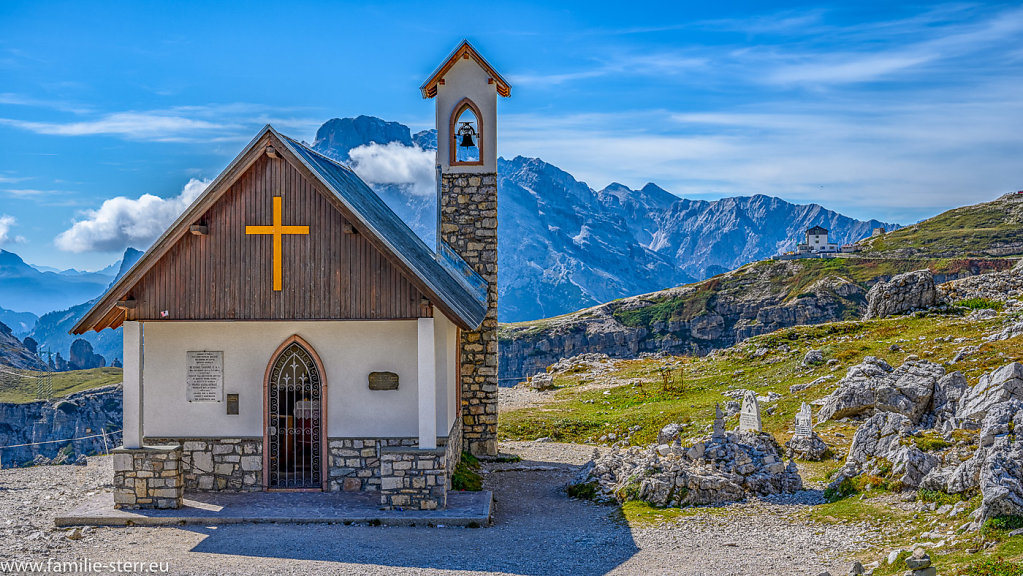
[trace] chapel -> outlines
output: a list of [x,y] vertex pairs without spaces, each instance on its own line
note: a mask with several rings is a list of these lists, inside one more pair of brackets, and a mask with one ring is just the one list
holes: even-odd
[[510,96],[510,86],[470,43],[463,41],[420,86],[422,97],[436,101],[438,238],[429,247],[349,167],[266,125],[142,257],[75,325],[72,334],[123,327],[123,444],[114,453],[115,507],[180,508],[184,491],[353,491],[379,494],[381,507],[432,510],[445,507],[453,469],[463,450],[479,456],[497,455],[497,99]]

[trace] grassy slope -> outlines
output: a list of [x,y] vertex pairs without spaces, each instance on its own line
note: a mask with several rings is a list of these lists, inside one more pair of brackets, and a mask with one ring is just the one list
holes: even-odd
[[[724,294],[740,295],[747,292],[781,294],[783,303],[805,296],[813,284],[826,277],[837,276],[851,281],[866,289],[878,278],[926,268],[937,274],[953,274],[970,267],[986,271],[1002,270],[1012,266],[1013,261],[996,259],[972,260],[952,258],[874,258],[845,257],[825,259],[809,259],[790,261],[761,261],[749,264],[733,272],[721,275],[678,289],[670,289],[636,297],[644,301],[644,306],[626,306],[628,299],[617,300],[606,305],[612,309],[614,317],[624,325],[632,327],[644,326],[650,328],[654,323],[676,320],[687,321],[706,312],[709,304],[715,297]],[[569,323],[575,319],[583,319],[593,314],[593,308],[553,318],[499,325],[499,333],[502,340],[527,337],[545,330],[553,325]],[[851,319],[858,317],[860,311],[851,303],[844,318]]]
[[861,241],[868,248],[864,255],[887,257],[893,255],[923,257],[942,257],[950,255],[966,257],[1010,256],[1023,254],[1023,196],[1012,196],[985,203],[953,209],[917,224],[877,237]]
[[[78,392],[107,385],[120,383],[122,379],[122,369],[118,368],[105,367],[101,368],[63,372],[53,372],[52,377],[53,397],[62,397]],[[38,380],[31,378],[22,378],[14,379],[6,377],[0,380],[0,402],[15,403],[23,403],[35,401]],[[32,376],[44,376],[45,373],[30,371],[20,371],[24,374]]]
[[[852,321],[813,326],[800,326],[749,339],[741,344],[708,357],[622,360],[609,377],[621,384],[608,390],[582,390],[580,386],[593,377],[583,372],[557,376],[553,402],[542,407],[502,412],[498,430],[502,439],[530,439],[547,436],[560,441],[593,442],[610,432],[622,437],[632,425],[642,426],[632,437],[632,444],[643,445],[655,441],[658,430],[668,422],[693,422],[686,430],[689,440],[706,434],[705,428],[712,422],[715,403],[728,401],[722,393],[730,388],[750,388],[762,395],[772,391],[783,394],[781,400],[760,407],[777,406],[774,414],[763,413],[763,426],[782,444],[791,437],[793,418],[801,403],[828,395],[848,368],[869,355],[881,357],[897,367],[909,353],[940,363],[947,362],[962,346],[981,344],[981,337],[1001,327],[1001,319],[973,323],[960,316],[931,316],[921,317],[906,316],[865,322]],[[919,535],[944,521],[956,527],[966,520],[949,520],[934,513],[920,513],[915,517],[883,504],[890,494],[868,491],[864,500],[854,497],[814,508],[809,516],[817,522],[869,522],[885,535],[887,546],[906,546],[919,540]],[[799,463],[805,480],[821,482],[841,464],[856,428],[856,422],[827,422],[816,430],[837,453],[837,459],[818,463]],[[956,366],[973,384],[980,374],[1014,360],[1023,360],[1023,347],[1017,339],[983,344],[979,352]],[[622,509],[631,522],[672,520],[688,513],[676,510],[657,510],[632,502]],[[1006,538],[986,553],[1023,561],[1023,538]],[[837,370],[824,365],[811,368],[801,366],[802,355],[811,348],[823,349],[826,358],[840,361]],[[967,542],[936,555],[945,570],[955,562],[978,559],[963,552],[974,544]],[[665,390],[660,368],[671,367],[677,384],[681,365],[686,390]],[[807,383],[830,373],[835,379],[796,393],[789,393],[789,385]],[[879,558],[886,550],[866,551],[864,561]],[[969,339],[960,343],[935,341],[950,335]],[[755,356],[758,347],[770,350],[765,356]],[[786,354],[778,349],[783,343],[794,349]],[[890,351],[891,344],[898,344],[903,351]],[[738,421],[734,417],[727,426],[734,427]]]

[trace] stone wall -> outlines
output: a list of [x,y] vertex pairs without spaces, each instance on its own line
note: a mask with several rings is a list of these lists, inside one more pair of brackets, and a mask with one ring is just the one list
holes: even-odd
[[462,417],[465,446],[474,455],[497,455],[498,346],[497,337],[498,274],[497,261],[497,174],[489,174],[442,174],[439,203],[440,221],[439,237],[489,284],[487,297],[488,310],[480,330],[462,332],[460,346],[463,353],[460,362]]
[[181,446],[182,450],[181,462],[185,489],[191,491],[261,491],[263,483],[262,474],[262,438],[208,438],[154,439],[146,438],[146,444],[176,444]]
[[336,438],[328,440],[328,490],[333,491],[378,491],[380,487],[380,472],[381,450],[385,448],[414,447],[418,443],[416,438],[396,438],[384,439],[362,438]]
[[138,449],[117,448],[112,451],[114,474],[114,508],[181,508],[184,485],[182,475],[182,450],[178,444],[148,446]]
[[381,456],[381,504],[386,508],[406,508],[424,510],[440,509],[445,507],[449,480],[449,476],[446,466],[446,452],[444,448],[430,450],[402,447],[383,448]]

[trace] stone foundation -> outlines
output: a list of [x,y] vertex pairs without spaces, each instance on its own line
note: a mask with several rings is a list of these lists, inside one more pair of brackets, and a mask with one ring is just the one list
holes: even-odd
[[184,488],[181,463],[182,455],[181,447],[174,444],[147,446],[137,449],[117,448],[112,451],[114,472],[114,508],[181,508]]
[[443,241],[488,283],[487,312],[481,328],[476,331],[462,331],[460,344],[462,352],[460,362],[461,402],[464,442],[469,452],[481,456],[497,454],[498,363],[497,317],[498,296],[497,291],[497,174],[442,174],[439,202],[440,220],[439,238]]
[[202,492],[215,491],[230,491],[235,492],[258,491],[263,490],[262,467],[262,438],[206,438],[150,439],[146,438],[147,442],[180,445],[182,450],[181,460],[185,490]]
[[362,438],[336,438],[328,440],[328,490],[333,491],[376,491],[380,489],[381,477],[380,473],[381,451],[386,448],[413,447],[417,444],[416,438],[394,438],[384,439]]

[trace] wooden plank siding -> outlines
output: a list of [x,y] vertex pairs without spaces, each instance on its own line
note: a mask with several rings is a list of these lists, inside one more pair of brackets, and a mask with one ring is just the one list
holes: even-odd
[[[209,209],[192,223],[208,225],[208,235],[184,234],[128,291],[138,304],[127,316],[135,320],[304,320],[353,319],[412,319],[432,315],[432,307],[420,306],[424,296],[391,261],[360,234],[344,234],[347,221],[316,182],[312,182],[287,161],[260,156]],[[273,291],[272,235],[246,235],[246,225],[269,226],[273,221],[273,196],[282,196],[283,225],[309,226],[309,235],[284,235],[282,261],[283,282],[281,291]]]

